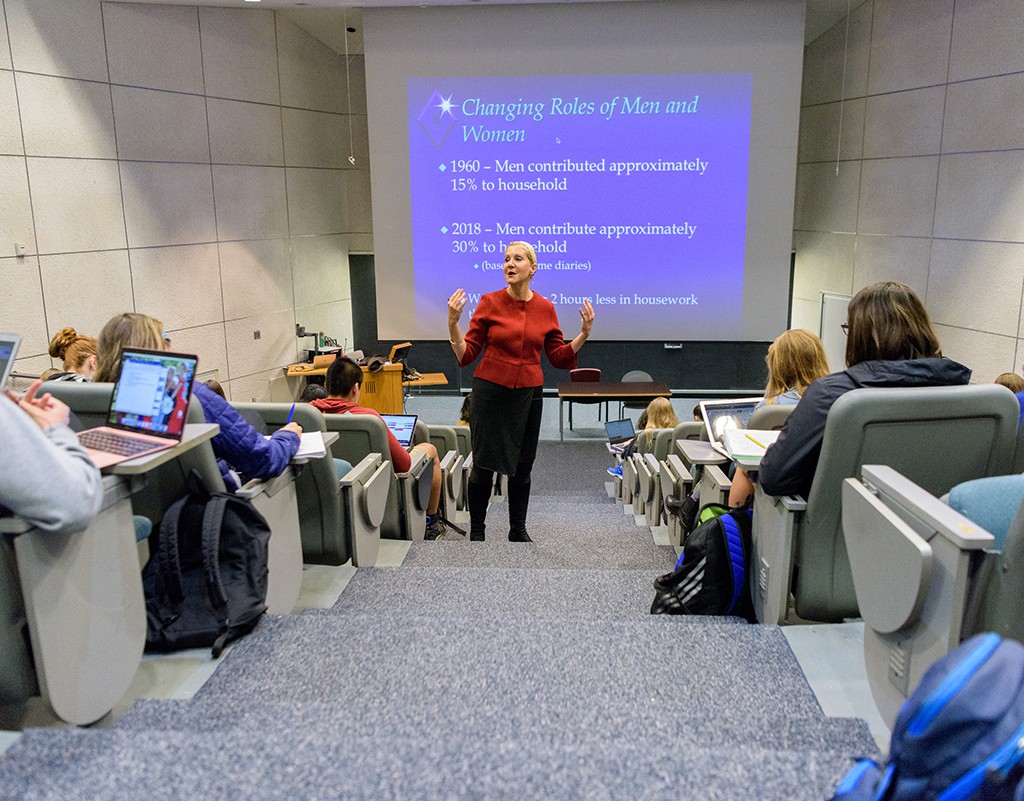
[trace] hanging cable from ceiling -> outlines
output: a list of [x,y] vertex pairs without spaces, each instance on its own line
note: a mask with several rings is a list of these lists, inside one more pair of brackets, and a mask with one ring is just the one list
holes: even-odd
[[351,84],[350,77],[350,60],[348,40],[349,27],[347,23],[347,10],[343,10],[343,24],[345,28],[344,37],[347,98],[348,121],[349,131],[349,151],[348,160],[351,166],[355,166],[356,160],[354,153],[352,116]]

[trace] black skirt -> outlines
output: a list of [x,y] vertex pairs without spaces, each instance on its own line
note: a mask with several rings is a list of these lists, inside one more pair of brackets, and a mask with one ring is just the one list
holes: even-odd
[[512,476],[520,464],[532,465],[536,455],[543,404],[542,387],[512,389],[480,378],[474,378],[471,418],[471,433],[474,467]]

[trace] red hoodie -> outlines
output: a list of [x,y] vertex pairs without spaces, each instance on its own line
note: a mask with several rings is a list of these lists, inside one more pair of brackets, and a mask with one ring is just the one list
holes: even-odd
[[[341,414],[345,413],[374,415],[380,418],[380,414],[376,410],[359,406],[352,402],[341,398],[326,398],[313,400],[310,404],[325,414]],[[388,438],[390,454],[395,473],[403,473],[408,471],[411,465],[411,456],[398,442],[390,430],[386,430]]]

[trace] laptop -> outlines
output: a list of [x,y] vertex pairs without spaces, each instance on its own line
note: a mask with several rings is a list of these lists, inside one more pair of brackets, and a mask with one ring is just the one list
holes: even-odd
[[5,388],[11,372],[12,372],[16,356],[21,340],[21,335],[10,333],[0,333],[0,391]]
[[381,416],[388,428],[402,447],[408,449],[412,446],[418,415],[396,414],[382,414]]
[[701,401],[699,405],[701,409],[709,442],[714,449],[725,456],[729,455],[723,444],[724,433],[731,429],[745,429],[753,412],[762,399],[761,397],[707,401]]
[[96,466],[102,468],[173,447],[181,441],[198,360],[196,355],[126,348],[122,352],[120,368],[113,390],[106,425],[81,432],[77,435]]
[[629,418],[618,420],[605,422],[606,431],[608,438],[608,446],[611,451],[617,453],[622,453],[626,444],[635,437],[635,431],[632,420]]

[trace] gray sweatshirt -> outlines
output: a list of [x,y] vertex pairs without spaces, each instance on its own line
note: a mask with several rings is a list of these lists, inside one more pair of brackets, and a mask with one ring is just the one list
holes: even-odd
[[55,425],[43,431],[27,413],[5,397],[0,396],[0,507],[47,531],[81,531],[88,527],[100,508],[103,495],[100,472],[93,464],[75,434],[67,426]]

